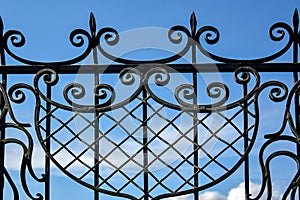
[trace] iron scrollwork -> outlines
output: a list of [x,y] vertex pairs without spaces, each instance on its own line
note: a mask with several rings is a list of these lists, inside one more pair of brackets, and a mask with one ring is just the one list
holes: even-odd
[[[211,180],[197,188],[184,178],[185,183],[176,190],[167,189],[172,193],[152,196],[153,199],[157,199],[186,194],[205,189],[220,182],[231,174],[241,165],[253,146],[257,133],[259,112],[257,99],[261,91],[268,86],[278,86],[271,90],[270,97],[274,100],[280,101],[285,97],[278,97],[279,89],[287,90],[285,85],[278,83],[266,83],[260,86],[260,80],[259,75],[253,68],[247,67],[238,68],[234,74],[235,81],[239,84],[247,84],[250,80],[251,76],[255,77],[255,83],[253,88],[241,99],[230,103],[226,103],[230,95],[228,87],[222,83],[214,82],[208,85],[207,90],[207,95],[212,98],[220,97],[221,90],[225,91],[224,97],[219,102],[208,105],[195,105],[186,103],[184,99],[179,98],[179,93],[182,92],[185,99],[188,100],[194,97],[193,91],[193,86],[185,84],[178,86],[174,92],[178,104],[173,104],[160,98],[149,86],[148,82],[150,77],[154,76],[154,82],[160,87],[167,85],[170,79],[168,72],[161,67],[154,68],[148,66],[148,72],[143,68],[143,74],[136,68],[125,69],[120,74],[120,79],[123,84],[130,85],[134,83],[138,76],[140,84],[133,95],[124,101],[114,104],[114,96],[117,95],[112,86],[106,85],[95,85],[94,91],[102,89],[107,89],[111,92],[111,96],[106,103],[99,105],[79,105],[71,100],[68,96],[69,91],[75,99],[82,98],[85,94],[85,90],[84,86],[77,83],[68,84],[63,91],[63,95],[67,105],[56,102],[46,97],[41,90],[38,82],[42,77],[45,84],[51,87],[58,84],[59,78],[55,71],[48,69],[43,70],[36,74],[34,81],[34,88],[29,85],[16,85],[9,90],[11,100],[17,103],[21,103],[24,99],[24,93],[19,90],[23,88],[28,89],[34,93],[36,97],[35,126],[38,137],[46,153],[60,169],[72,178],[86,186],[103,193],[134,199],[141,199],[121,191],[128,185],[134,184],[140,191],[141,189],[135,182],[133,178],[129,178],[126,174],[122,173],[123,176],[128,178],[127,182],[121,190],[110,185],[110,189],[103,189],[98,186],[94,186],[89,182],[83,179],[89,172],[93,172],[94,165],[81,160],[83,155],[90,150],[96,151],[94,146],[96,141],[101,143],[101,140],[109,140],[111,139],[99,130],[99,138],[89,143],[82,138],[83,131],[77,132],[63,122],[61,122],[62,126],[48,136],[43,133],[45,129],[42,124],[43,120],[48,114],[40,114],[45,111],[41,103],[42,100],[50,104],[54,107],[50,113],[51,117],[56,118],[53,113],[60,109],[66,112],[74,112],[75,114],[70,119],[75,121],[75,116],[81,116],[87,112],[93,113],[94,112],[99,113],[90,121],[88,126],[93,126],[95,120],[105,117],[109,117],[115,124],[115,126],[120,126],[129,135],[121,143],[133,138],[136,143],[141,145],[141,141],[135,137],[133,133],[128,132],[125,127],[121,126],[121,122],[114,119],[109,112],[120,109],[126,109],[126,106],[135,100],[139,99],[143,90],[147,93],[146,101],[153,99],[157,103],[173,110],[178,110],[177,118],[185,113],[197,122],[190,127],[188,131],[184,132],[179,131],[180,137],[172,144],[159,135],[165,133],[163,128],[154,137],[150,139],[146,145],[151,146],[153,141],[158,139],[169,146],[162,152],[166,153],[168,149],[173,149],[177,142],[181,139],[186,139],[190,145],[195,145],[192,139],[187,135],[194,127],[203,126],[211,135],[202,144],[198,144],[195,150],[187,155],[177,152],[178,156],[184,157],[181,163],[172,170],[163,180],[170,176],[177,174],[176,169],[186,163],[191,164],[191,168],[195,167],[188,159],[193,156],[195,151],[204,152],[211,160],[207,162],[202,166],[197,166],[199,171],[197,175],[203,174]],[[250,114],[254,121],[247,131],[249,145],[245,152],[241,152],[241,149],[233,147],[234,144],[246,137],[237,125],[232,124],[232,120],[246,109],[242,106],[245,102],[247,107],[253,106],[254,112]],[[158,160],[163,163],[163,153],[160,154],[145,167],[119,147],[121,145],[111,140],[112,150],[108,155],[99,155],[99,163],[106,162],[113,168],[118,171],[122,171],[122,167],[118,167],[107,159],[114,150],[119,150],[128,156],[128,160],[133,162],[140,166],[143,170],[139,171],[135,176],[144,173],[144,168],[148,168],[148,173],[154,176],[155,170],[152,172],[149,168]],[[213,157],[203,146],[215,139],[227,146]],[[212,114],[216,114],[224,119],[227,122],[217,130],[213,130],[202,121],[213,118]],[[221,159],[223,155],[228,149],[232,150],[239,157],[235,163],[229,166],[226,166],[215,159]],[[216,134],[222,135],[223,129],[228,125],[239,134],[231,143]],[[72,158],[70,162],[64,167],[56,157],[62,150],[67,150]],[[80,176],[72,173],[71,166],[76,162],[80,162],[87,170],[87,174]],[[204,170],[214,163],[224,170],[216,177],[211,176]],[[67,143],[64,144],[58,141],[57,136],[62,133],[62,128],[67,128],[72,134]],[[83,143],[85,147],[82,152],[77,155],[73,152],[77,150],[68,147],[68,144],[75,142]],[[59,142],[59,149],[53,152],[46,148],[46,142],[55,143]],[[227,117],[224,112],[238,108],[237,113],[231,118]],[[194,112],[199,113],[207,113],[204,118],[196,118],[191,114]],[[100,174],[99,179],[106,183],[113,180],[103,178]],[[162,185],[161,181],[157,180],[159,182],[153,186],[152,190]],[[142,146],[134,154],[138,154],[143,150]],[[171,122],[170,124],[178,129],[177,125]],[[182,190],[186,186],[192,187],[190,189]],[[172,164],[164,162],[165,167]],[[107,96],[103,90],[101,96]],[[15,93],[19,98],[12,98]],[[111,175],[113,177],[116,172],[114,170]],[[140,102],[136,107],[143,106]],[[157,116],[160,112],[154,111]],[[139,126],[143,126],[142,120]],[[135,79],[133,74],[138,75]],[[130,113],[126,116],[133,116]],[[95,96],[100,96],[96,92]],[[165,75],[165,79],[161,76]]]
[[[246,193],[247,199],[261,199],[264,192],[268,193],[268,199],[272,199],[272,183],[270,167],[272,159],[281,156],[285,156],[295,161],[298,170],[283,195],[283,200],[288,197],[295,198],[300,179],[300,162],[298,153],[281,149],[266,156],[268,147],[281,141],[286,141],[299,148],[299,122],[297,122],[299,112],[299,81],[295,81],[294,86],[290,89],[285,83],[277,81],[261,82],[260,74],[257,66],[280,57],[293,47],[294,51],[294,58],[298,58],[298,48],[300,44],[299,19],[296,9],[293,18],[293,27],[283,22],[275,23],[269,30],[270,39],[277,42],[288,36],[287,43],[282,49],[271,55],[255,59],[242,60],[222,57],[207,50],[202,41],[209,45],[217,44],[220,39],[220,31],[212,26],[204,26],[197,29],[196,15],[192,13],[190,20],[190,29],[180,25],[171,27],[168,32],[169,42],[176,45],[186,42],[180,51],[168,57],[154,60],[132,60],[115,56],[107,51],[101,43],[102,39],[110,46],[117,46],[121,36],[115,29],[108,27],[97,30],[95,17],[91,12],[89,24],[89,31],[82,29],[73,30],[70,34],[70,43],[75,47],[86,47],[79,56],[68,60],[53,62],[44,62],[28,60],[13,53],[10,47],[22,47],[25,43],[25,37],[20,31],[10,30],[4,33],[3,23],[0,19],[0,50],[2,66],[5,66],[5,53],[16,60],[31,67],[44,66],[34,75],[32,84],[17,83],[6,90],[7,74],[3,75],[0,87],[1,129],[1,138],[0,147],[4,151],[6,145],[12,143],[19,145],[24,150],[20,170],[20,177],[22,186],[29,199],[44,199],[42,194],[32,195],[27,184],[26,174],[29,173],[34,180],[47,183],[51,174],[44,174],[39,178],[32,167],[33,135],[27,130],[28,124],[20,123],[15,117],[11,103],[22,104],[26,98],[24,90],[31,92],[35,98],[34,127],[39,141],[48,158],[64,173],[81,184],[97,192],[129,199],[161,199],[183,195],[192,194],[196,200],[199,196],[199,192],[220,184],[244,164],[246,169],[253,146],[257,139],[260,116],[259,98],[264,91],[270,88],[269,97],[275,103],[286,102],[286,109],[279,132],[264,135],[266,140],[259,151],[259,162],[262,174],[261,189],[256,196]],[[214,61],[236,66],[226,72],[233,72],[233,81],[229,84],[218,81],[208,83],[205,87],[206,94],[201,94],[195,77],[201,73],[191,64],[185,72],[193,75],[193,81],[186,81],[171,89],[172,96],[165,97],[160,93],[172,83],[172,74],[179,65],[173,64],[191,51],[195,53],[193,59],[196,60],[195,48]],[[77,63],[84,60],[92,52],[97,52],[118,65],[117,74],[118,82],[122,87],[131,89],[124,98],[120,98],[120,93],[124,92],[111,84],[99,81],[99,73],[90,73],[96,77],[92,89],[79,82],[70,82],[63,86],[60,94],[56,88],[61,85],[62,76],[56,67],[72,68]],[[2,175],[8,182],[16,199],[20,198],[17,187],[5,166],[3,158],[0,168]],[[27,144],[15,138],[9,138],[4,134],[6,129],[15,129],[21,131],[27,139]],[[236,97],[231,88],[237,85],[243,95]],[[54,91],[61,97],[58,101],[50,94]],[[200,100],[204,96],[212,101],[203,104]],[[170,179],[179,180],[176,186],[169,183]],[[231,162],[225,162],[229,152],[232,157]],[[295,117],[291,104],[295,100]],[[285,134],[288,126],[293,135]],[[299,70],[293,68],[294,76]],[[88,97],[92,103],[85,101]],[[158,119],[160,123],[152,122]],[[220,120],[219,124],[213,120]]]
[[[2,85],[0,85],[1,95],[0,97],[1,101],[1,119],[8,114],[12,120],[12,122],[8,122],[1,124],[1,128],[8,129],[19,130],[27,139],[27,144],[20,140],[13,138],[7,137],[1,141],[1,146],[2,148],[11,143],[19,145],[23,150],[23,154],[20,169],[20,178],[24,191],[30,199],[39,200],[43,199],[42,194],[38,193],[35,197],[32,195],[28,187],[26,175],[27,169],[29,173],[34,180],[40,182],[44,182],[45,180],[44,174],[40,179],[36,174],[32,166],[33,141],[31,134],[26,130],[26,127],[30,127],[30,124],[26,124],[18,122],[15,118],[7,95],[5,90]],[[19,199],[19,193],[15,184],[6,168],[2,164],[1,171],[3,171],[5,177],[13,191],[14,199]]]

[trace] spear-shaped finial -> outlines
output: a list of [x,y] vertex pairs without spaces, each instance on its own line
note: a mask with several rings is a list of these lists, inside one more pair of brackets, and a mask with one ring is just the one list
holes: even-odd
[[294,12],[293,19],[293,26],[295,27],[296,31],[298,30],[299,26],[299,18],[298,9],[296,8]]
[[89,24],[92,38],[93,37],[95,37],[96,31],[96,23],[95,18],[93,13],[91,11],[90,15],[90,19]]
[[196,17],[194,12],[193,11],[190,18],[190,22],[191,30],[192,35],[195,35],[197,24],[197,22]]

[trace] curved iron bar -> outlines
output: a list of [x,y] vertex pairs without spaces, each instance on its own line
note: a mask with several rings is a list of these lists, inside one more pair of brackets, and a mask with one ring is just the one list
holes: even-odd
[[[40,89],[38,83],[39,85],[39,80],[43,77],[44,83],[51,87],[57,84],[59,80],[59,76],[54,70],[50,69],[44,69],[39,71],[36,75],[34,79],[34,89],[38,99],[38,95],[47,102],[59,108],[70,111],[85,112],[92,112],[96,111],[103,112],[115,109],[123,106],[134,99],[138,96],[141,90],[142,86],[142,82],[140,77],[139,88],[129,97],[121,102],[114,104],[113,103],[115,99],[115,92],[112,86],[105,84],[99,84],[95,86],[94,90],[94,94],[97,99],[105,99],[105,102],[97,105],[83,105],[76,103],[69,98],[68,93],[71,93],[74,99],[82,99],[85,95],[85,90],[84,86],[78,83],[73,83],[69,84],[64,88],[63,95],[67,103],[71,105],[65,105],[61,103],[54,101],[46,96]],[[120,81],[124,84],[130,85],[135,82],[135,78],[132,78],[132,73],[138,75],[136,76],[141,76],[139,71],[133,68],[126,68],[120,72]],[[110,98],[106,98],[107,96],[107,92],[111,93],[110,94]],[[127,79],[133,79],[131,80],[125,80]]]
[[[18,139],[13,140],[10,142],[8,143],[16,143],[22,146],[22,147],[24,151],[24,159],[26,158],[26,163],[23,159],[24,165],[27,164],[26,165],[30,174],[32,178],[39,182],[44,182],[45,180],[43,173],[41,178],[38,178],[33,169],[32,164],[33,143],[33,140],[30,134],[24,127],[17,124],[11,123],[6,123],[4,126],[4,128],[12,128],[20,130],[23,134],[24,133],[28,140],[28,145],[25,145],[22,141],[16,142],[14,141]],[[25,175],[25,167],[23,172],[22,170],[22,172]],[[9,140],[4,140],[7,141]],[[0,127],[2,127],[1,125]],[[23,177],[25,178],[25,176]]]
[[[102,48],[101,43],[101,41],[97,47],[100,52],[107,58],[112,61],[115,62],[126,64],[141,64],[162,63],[169,63],[177,60],[183,57],[189,51],[191,44],[191,39],[189,31],[185,27],[181,26],[175,26],[170,29],[168,33],[168,37],[171,42],[175,44],[177,44],[181,43],[182,39],[182,34],[179,32],[183,32],[186,36],[187,38],[187,42],[182,50],[176,54],[171,56],[167,58],[158,59],[154,60],[131,60],[118,57],[111,55]],[[114,36],[109,34],[104,36],[105,40],[109,45],[113,45],[117,44],[119,40],[119,36],[117,32],[113,29],[107,29],[107,33],[109,31],[113,33],[115,37]],[[102,36],[105,32],[104,33],[101,29],[97,34],[97,35],[96,39],[100,41]],[[177,37],[178,35],[178,38],[174,38],[173,34],[178,31]],[[111,39],[111,41],[108,40]]]
[[[239,84],[243,84],[250,81],[251,77],[250,72],[255,78],[255,84],[249,93],[245,96],[231,103],[225,104],[227,102],[229,95],[229,89],[224,83],[214,82],[207,86],[207,93],[210,98],[219,98],[223,90],[225,92],[224,97],[220,100],[218,102],[206,105],[196,105],[185,102],[195,98],[193,86],[187,84],[183,84],[177,87],[174,92],[175,98],[179,104],[175,104],[163,99],[156,95],[149,86],[149,79],[154,75],[154,83],[159,86],[163,86],[167,85],[170,79],[170,75],[163,65],[156,64],[151,67],[147,67],[150,65],[143,65],[142,67],[143,74],[138,68],[126,68],[121,71],[119,77],[120,82],[125,85],[131,85],[135,83],[137,79],[133,76],[137,76],[139,80],[137,89],[126,99],[116,103],[114,102],[116,94],[113,87],[107,84],[100,84],[95,86],[94,91],[95,98],[106,100],[102,103],[97,105],[89,105],[79,104],[71,100],[68,94],[70,93],[74,99],[82,99],[86,93],[84,86],[78,83],[71,83],[65,86],[63,93],[64,98],[69,105],[65,105],[48,98],[40,89],[39,84],[39,80],[43,78],[44,83],[51,87],[56,85],[60,79],[58,75],[53,69],[41,69],[36,75],[34,79],[34,89],[29,89],[31,90],[47,102],[59,108],[70,111],[87,112],[92,112],[96,111],[103,112],[119,108],[127,104],[136,98],[140,93],[143,86],[153,99],[171,109],[202,112],[210,112],[218,110],[219,111],[233,108],[246,101],[254,95],[260,83],[260,78],[258,73],[251,67],[240,67],[235,71],[234,76],[235,81]],[[23,94],[19,92],[20,99],[22,100]],[[183,94],[184,99],[181,99],[181,91]],[[12,96],[12,90],[8,93]],[[165,80],[162,79],[164,75]]]
[[297,163],[297,166],[298,170],[288,187],[284,193],[282,200],[283,199],[287,199],[289,193],[293,194],[292,195],[292,199],[296,198],[295,197],[295,191],[298,186],[299,188],[300,178],[300,160],[298,156],[294,153],[289,151],[282,151],[284,150],[274,152],[267,157],[265,162],[264,159],[264,155],[265,151],[269,145],[271,145],[279,141],[286,141],[291,142],[296,144],[300,144],[297,138],[291,136],[283,135],[284,136],[280,136],[272,138],[265,142],[261,148],[259,154],[259,163],[261,168],[262,178],[262,184],[259,192],[256,197],[250,198],[252,200],[260,200],[266,188],[268,189],[268,200],[271,200],[272,196],[272,185],[270,169],[270,164],[271,160],[277,157],[281,156],[285,156],[289,157]]
[[[107,84],[99,84],[95,86],[94,91],[94,96],[99,100],[107,100],[103,103],[102,103],[95,105],[81,105],[76,103],[69,98],[68,93],[70,92],[73,98],[76,99],[80,99],[84,97],[86,92],[84,86],[78,83],[72,83],[67,85],[64,89],[63,95],[66,101],[73,107],[79,108],[82,107],[88,107],[89,109],[94,108],[96,109],[99,108],[111,106],[112,102],[114,102],[115,98],[115,93],[113,87]],[[108,95],[106,91],[110,92],[110,98],[106,99]]]
[[[164,64],[172,62],[177,60],[181,58],[188,53],[189,50],[193,42],[193,35],[190,33],[193,32],[195,27],[193,22],[195,22],[195,14],[193,13],[191,17],[191,32],[185,27],[178,25],[171,28],[168,32],[168,37],[170,41],[174,44],[180,44],[182,41],[183,37],[182,32],[187,37],[187,41],[183,49],[179,52],[169,57],[160,59],[152,60],[131,60],[118,57],[112,55],[105,51],[102,47],[100,41],[105,32],[101,30],[97,33],[97,35],[96,40],[99,41],[98,48],[99,51],[107,58],[112,61],[125,64],[146,64],[159,63]],[[110,46],[118,44],[119,38],[118,32],[113,29],[107,29],[107,33],[108,31],[113,32],[114,36],[109,34],[104,36],[105,40]],[[177,33],[177,37],[173,37],[175,33]],[[111,41],[108,40],[111,39]]]
[[[190,110],[191,107],[193,111],[194,110],[199,110],[199,112],[207,111],[205,112],[211,111],[207,108],[219,109],[220,106],[224,105],[227,101],[229,97],[229,93],[230,93],[228,88],[224,83],[218,82],[212,82],[214,83],[210,83],[207,87],[207,93],[209,97],[214,98],[218,98],[221,96],[222,90],[225,91],[224,97],[220,100],[218,102],[207,105],[195,105],[187,103],[186,100],[191,100],[196,98],[195,92],[193,86],[189,84],[184,84],[177,87],[175,91],[175,97],[179,104],[185,108],[186,110]],[[181,99],[180,94],[180,93],[184,93],[182,95],[184,99]]]
[[[220,111],[233,108],[245,102],[255,95],[259,87],[260,83],[260,77],[256,70],[251,67],[239,67],[234,73],[234,78],[237,83],[241,85],[250,81],[251,77],[250,72],[255,78],[255,83],[253,87],[247,94],[247,95],[231,103],[225,104],[227,102],[229,95],[229,91],[227,86],[222,83],[214,82],[207,86],[207,94],[212,98],[218,98],[221,94],[221,90],[225,91],[224,97],[218,102],[208,105],[196,105],[187,103],[179,97],[179,93],[183,91],[183,97],[187,100],[191,100],[195,95],[193,86],[185,84],[178,87],[175,92],[175,96],[180,105],[186,110],[191,111],[205,112]],[[212,93],[211,89],[214,89],[214,93]]]
[[[265,57],[254,59],[239,59],[227,58],[219,56],[210,52],[206,49],[203,46],[200,41],[200,38],[202,34],[206,31],[211,31],[216,35],[214,39],[209,40],[209,37],[213,36],[211,34],[207,34],[205,40],[210,44],[214,44],[218,42],[220,36],[218,30],[215,28],[210,26],[204,27],[198,30],[195,40],[197,41],[197,46],[202,53],[215,61],[227,63],[261,63],[271,61],[283,55],[289,50],[293,43],[293,42],[297,42],[293,37],[293,29],[287,24],[282,22],[272,25],[269,31],[270,36],[273,41],[280,41],[284,39],[285,34],[284,30],[288,33],[289,37],[289,39],[286,45],[279,51],[271,55]],[[275,36],[273,32],[277,29],[277,33],[281,35]]]
[[271,200],[272,198],[272,182],[270,172],[270,164],[271,160],[277,157],[281,156],[285,156],[289,157],[294,160],[297,164],[297,166],[298,170],[293,179],[284,193],[282,199],[287,199],[291,191],[292,191],[291,195],[291,199],[295,199],[296,191],[297,187],[299,187],[300,169],[300,160],[298,156],[294,153],[287,151],[277,151],[268,157],[266,161],[266,174],[268,174],[267,180],[268,184],[268,199]]
[[267,88],[270,87],[275,87],[271,89],[269,93],[269,97],[272,101],[277,102],[281,102],[285,100],[288,97],[289,93],[288,88],[284,83],[277,81],[270,81],[266,82],[259,87],[260,92],[261,92]]
[[[297,131],[295,127],[291,118],[291,114],[289,110],[293,96],[293,95],[298,93],[299,89],[300,82],[297,82],[288,94],[288,87],[284,83],[276,81],[270,81],[263,84],[260,88],[260,92],[264,90],[264,89],[268,87],[272,87],[277,86],[274,88],[272,88],[269,94],[270,99],[275,102],[280,102],[287,99],[285,112],[283,121],[282,126],[278,132],[271,134],[264,135],[266,136],[264,137],[270,139],[266,141],[260,149],[259,156],[259,163],[261,168],[262,178],[263,178],[261,188],[259,192],[256,197],[249,199],[257,200],[261,198],[267,186],[268,189],[268,199],[272,199],[272,186],[270,168],[270,164],[271,160],[279,156],[286,156],[291,158],[297,163],[298,167],[298,171],[295,175],[292,181],[288,187],[284,194],[283,199],[286,199],[289,193],[292,191],[292,199],[295,199],[296,189],[299,185],[300,171],[300,161],[297,155],[294,153],[286,151],[281,151],[273,152],[264,162],[264,155],[265,151],[269,145],[273,144],[278,141],[287,141],[299,144],[298,135]],[[290,127],[295,137],[283,135],[281,135],[286,127],[288,121],[290,126]]]
[[[84,52],[80,55],[78,57],[67,60],[55,62],[44,62],[29,60],[21,57],[12,52],[9,47],[8,42],[9,40],[13,46],[16,47],[22,47],[25,43],[25,37],[20,31],[14,30],[10,30],[5,33],[3,37],[3,45],[5,50],[8,54],[9,55],[16,60],[22,63],[30,65],[61,65],[74,64],[79,62],[85,59],[90,53],[93,47],[93,41],[88,32],[82,29],[76,29],[70,33],[70,41],[73,46],[78,47],[82,47],[84,44],[84,39],[82,38],[86,37],[88,42],[87,46]],[[77,41],[75,41],[75,37]]]
[[[293,96],[298,94],[300,89],[300,81],[299,81],[295,83],[287,97],[286,107],[282,124],[281,128],[275,133],[265,135],[265,138],[275,138],[281,135],[286,127],[287,123],[289,123],[292,132],[298,139],[300,136],[300,135],[297,131],[292,118],[292,114],[290,112],[290,108],[293,98]],[[284,95],[285,97],[286,99],[286,95]],[[285,90],[286,92],[286,89]]]
[[[293,17],[293,28],[289,25],[287,23],[281,22],[273,24],[270,28],[269,33],[271,40],[276,42],[284,40],[285,32],[289,33],[288,34],[288,41],[286,45],[282,49],[275,53],[271,55],[259,58],[253,59],[238,59],[228,58],[222,57],[212,53],[203,47],[200,40],[202,34],[208,31],[214,33],[215,37],[211,39],[212,35],[211,33],[207,33],[205,37],[205,41],[209,44],[216,44],[219,40],[220,36],[219,32],[215,27],[209,26],[205,26],[199,29],[195,35],[195,38],[193,38],[197,43],[197,48],[201,51],[203,55],[207,56],[215,61],[227,63],[262,63],[266,62],[271,61],[285,54],[291,47],[293,43],[299,43],[299,39],[300,35],[298,32],[299,20],[299,16],[298,11],[299,10],[295,9]],[[273,34],[276,29],[277,31],[277,36]]]
[[[26,176],[26,168],[33,179],[39,182],[43,182],[46,180],[43,174],[42,178],[38,178],[33,169],[32,164],[33,141],[33,140],[29,132],[24,128],[31,125],[18,122],[14,116],[12,109],[5,91],[1,83],[0,85],[1,97],[2,104],[1,107],[2,112],[1,113],[1,118],[9,114],[10,118],[12,119],[13,123],[6,123],[0,125],[1,128],[11,128],[19,130],[26,136],[28,143],[26,146],[22,141],[14,138],[6,138],[1,141],[1,145],[5,146],[6,144],[11,143],[17,144],[21,146],[23,150],[23,155],[22,162],[20,170],[20,176],[22,185],[24,190],[28,197],[35,200],[40,200],[44,198],[40,193],[36,194],[38,197],[33,197],[29,190],[27,183]],[[16,199],[20,198],[18,192],[7,171],[5,175],[14,192],[14,198]],[[25,98],[24,93],[18,90],[16,93],[19,98],[13,100],[17,102],[23,102]]]
[[[5,99],[9,111],[10,116],[14,122],[15,123],[6,123],[3,128],[14,128],[19,130],[23,133],[24,133],[28,141],[28,146],[23,146],[26,144],[22,143],[22,144],[17,143],[22,146],[24,150],[24,157],[22,163],[27,166],[29,172],[32,178],[39,182],[44,182],[45,178],[44,174],[42,174],[42,178],[38,178],[34,171],[31,162],[32,164],[32,162],[33,140],[31,134],[24,128],[26,127],[30,127],[30,124],[23,124],[17,121],[15,118],[9,103],[8,99],[5,94],[6,101]],[[12,86],[9,91],[9,96],[12,101],[16,103],[23,103],[25,99],[25,97],[24,93],[20,90],[18,89],[22,88],[26,88],[32,91],[34,90],[29,86],[25,84],[18,84],[13,86]],[[25,178],[25,167],[22,171],[23,175],[22,176],[24,180]],[[17,98],[12,97],[13,92],[14,90],[17,97]],[[26,147],[26,152],[24,148],[24,147]],[[25,163],[25,158],[27,159]]]
[[[42,62],[25,59],[14,54],[10,49],[8,43],[10,40],[11,45],[15,47],[22,47],[25,43],[25,36],[20,31],[14,30],[10,30],[0,36],[5,51],[14,59],[22,63],[32,65],[43,65],[47,66],[52,65],[64,65],[77,63],[83,60],[91,53],[92,49],[97,47],[101,54],[111,61],[126,64],[132,64],[169,63],[177,60],[187,54],[192,45],[196,45],[202,54],[209,57],[218,62],[233,63],[261,63],[270,61],[280,57],[289,50],[293,43],[299,43],[300,33],[298,29],[299,25],[299,17],[298,10],[295,9],[293,17],[293,27],[283,22],[276,23],[271,26],[269,31],[270,39],[276,42],[281,41],[285,38],[286,32],[288,35],[288,42],[281,50],[271,55],[255,59],[238,59],[222,57],[211,52],[204,48],[201,42],[201,36],[205,33],[205,40],[207,44],[212,45],[217,43],[220,38],[220,34],[216,27],[210,26],[203,26],[196,31],[197,25],[197,21],[194,13],[193,12],[190,18],[190,31],[185,27],[180,25],[174,26],[168,31],[168,37],[171,43],[176,44],[180,44],[183,38],[183,34],[187,37],[187,41],[182,50],[176,54],[166,58],[151,60],[133,60],[117,57],[104,50],[100,42],[102,37],[104,37],[104,41],[110,46],[116,45],[120,40],[118,32],[114,29],[108,27],[100,29],[96,34],[96,22],[93,13],[90,14],[90,19],[89,23],[90,29],[90,33],[82,29],[75,29],[70,34],[70,42],[75,47],[82,47],[87,42],[87,46],[82,54],[74,58],[67,60],[55,62]],[[1,19],[0,27],[3,33],[3,23]],[[175,33],[177,33],[177,37],[173,37]],[[279,35],[274,34],[275,30]]]
[[[32,149],[27,148],[27,146],[21,141],[17,139],[13,138],[6,138],[1,141],[2,144],[5,145],[11,143],[17,144],[21,146],[23,149],[23,157],[20,170],[20,175],[22,186],[25,192],[30,199],[35,200],[42,200],[43,198],[42,194],[38,193],[35,195],[38,197],[34,197],[31,193],[28,187],[26,177],[26,167],[28,168],[31,175],[32,175],[33,172],[31,164]],[[45,181],[42,179],[38,179],[34,174],[33,178],[40,182],[41,182]],[[10,124],[9,124],[5,127],[16,127]]]
[[[30,127],[30,124],[26,123],[22,123],[17,120],[14,115],[12,111],[12,109],[7,96],[4,88],[2,84],[0,84],[0,89],[1,97],[0,95],[1,103],[1,110],[0,119],[4,118],[8,113],[14,122],[19,125],[25,127]],[[17,91],[17,95],[22,95],[18,93]]]
[[[277,151],[273,153],[267,157],[266,161],[264,161],[264,154],[267,147],[279,141],[286,141],[294,143],[299,146],[299,134],[295,126],[290,109],[292,101],[294,95],[299,95],[300,80],[294,84],[288,95],[287,88],[283,83],[277,82],[277,86],[280,88],[274,88],[271,90],[270,97],[273,101],[278,102],[287,99],[285,112],[283,120],[282,125],[278,131],[274,133],[265,135],[268,140],[264,143],[260,150],[259,155],[259,163],[261,168],[262,178],[262,184],[259,192],[256,197],[249,199],[257,200],[261,198],[266,188],[268,189],[268,199],[272,200],[272,185],[270,168],[270,164],[271,160],[277,157],[282,156],[286,156],[294,160],[297,164],[297,169],[298,169],[283,195],[282,199],[287,199],[289,195],[291,199],[295,199],[297,189],[300,183],[300,160],[298,156],[294,152],[286,151]],[[282,135],[286,128],[287,124],[289,124],[289,127],[294,136]],[[276,81],[272,81],[264,84],[264,88],[268,86],[273,86]],[[271,95],[272,93],[279,97],[277,97],[274,100],[275,95]],[[281,94],[281,90],[285,91]]]
[[15,184],[10,175],[4,166],[3,167],[2,165],[1,170],[3,170],[3,173],[7,180],[13,192],[13,196],[14,200],[19,200],[19,193],[17,188]]

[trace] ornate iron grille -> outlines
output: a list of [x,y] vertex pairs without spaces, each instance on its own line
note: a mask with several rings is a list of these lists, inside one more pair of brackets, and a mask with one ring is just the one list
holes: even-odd
[[[51,162],[73,180],[94,191],[94,199],[99,199],[99,193],[127,199],[164,199],[184,195],[191,195],[195,199],[199,199],[200,192],[222,183],[227,179],[240,167],[244,166],[245,199],[261,199],[264,193],[272,200],[272,184],[270,164],[273,159],[280,156],[287,156],[296,162],[297,168],[291,181],[282,196],[283,199],[296,197],[299,186],[299,112],[298,49],[300,44],[299,19],[296,9],[291,25],[283,22],[275,23],[269,30],[271,40],[276,42],[286,39],[286,45],[276,53],[266,57],[250,60],[240,60],[221,57],[206,50],[203,41],[212,46],[218,42],[220,35],[218,29],[212,26],[205,26],[198,28],[195,13],[191,15],[189,28],[178,25],[169,29],[168,36],[170,43],[176,45],[184,43],[182,50],[168,57],[155,60],[130,60],[110,54],[103,46],[102,40],[109,46],[117,46],[120,39],[118,32],[112,28],[104,28],[97,30],[94,15],[90,15],[90,30],[77,29],[71,32],[70,41],[73,46],[86,48],[80,56],[69,60],[54,62],[42,62],[27,60],[13,53],[11,47],[22,47],[25,43],[25,37],[21,32],[14,30],[4,31],[2,20],[0,26],[0,46],[2,82],[0,86],[1,92],[1,112],[0,199],[5,199],[4,185],[11,189],[13,199],[20,199],[19,188],[7,169],[11,158],[5,155],[6,145],[17,144],[24,150],[19,171],[22,188],[29,199],[50,199]],[[261,188],[257,194],[250,194],[249,155],[258,138],[261,105],[258,100],[267,89],[274,106],[281,102],[286,103],[280,130],[275,133],[264,133],[265,140],[257,151],[261,173]],[[44,174],[38,176],[32,165],[34,142],[36,137],[45,152]],[[261,81],[262,72],[288,72],[294,76],[293,87],[277,80]],[[30,103],[34,102],[34,111],[30,110],[34,119],[30,121],[19,120],[14,113],[15,108],[22,105],[31,94]],[[27,182],[29,178],[44,184],[44,189],[40,194],[33,195]],[[269,155],[265,155],[269,147],[282,141],[288,142],[295,150],[283,150],[279,147]],[[27,74],[31,76],[31,83],[17,82],[9,83],[9,77],[17,74]],[[269,63],[288,52],[293,49],[293,61],[289,63]],[[228,74],[223,82],[202,79],[204,74]],[[196,62],[199,54],[209,57],[216,63],[201,64]],[[19,66],[6,66],[6,55],[23,64]],[[110,65],[102,65],[97,62],[99,54],[112,61]],[[94,65],[78,65],[92,53]],[[175,63],[191,52],[191,63]],[[77,81],[72,81],[68,75],[75,75]],[[13,132],[19,132],[18,137],[9,136]],[[87,82],[79,82],[82,75]]]

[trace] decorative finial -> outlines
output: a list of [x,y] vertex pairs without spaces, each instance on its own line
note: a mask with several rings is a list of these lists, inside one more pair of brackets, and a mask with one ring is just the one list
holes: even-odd
[[197,22],[196,17],[194,12],[192,12],[190,19],[190,23],[192,35],[195,35],[197,24]]
[[293,20],[293,24],[296,29],[298,29],[299,25],[299,18],[298,9],[296,8],[294,12]]
[[89,22],[91,34],[92,37],[95,37],[96,31],[96,23],[95,18],[93,13],[91,11],[90,16],[90,21]]

